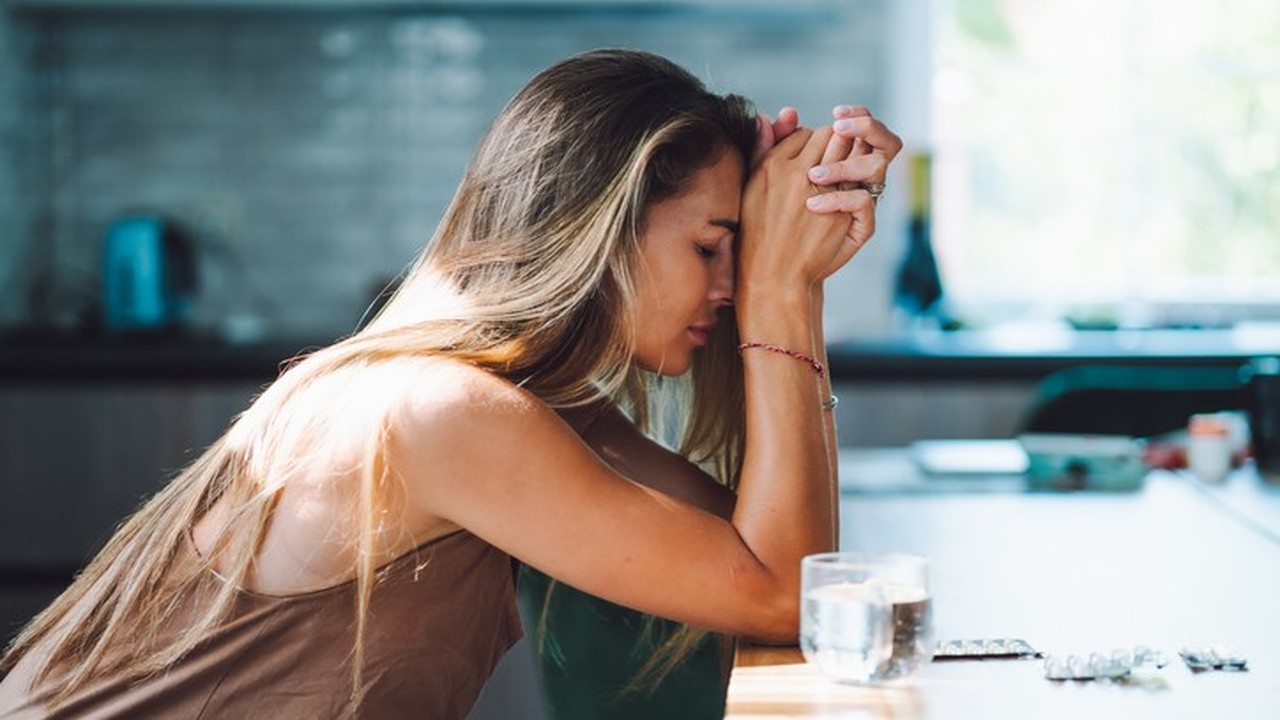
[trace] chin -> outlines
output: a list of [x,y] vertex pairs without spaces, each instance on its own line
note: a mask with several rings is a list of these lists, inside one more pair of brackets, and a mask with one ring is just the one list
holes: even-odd
[[692,364],[692,358],[689,354],[682,357],[674,359],[667,357],[656,362],[637,356],[634,360],[635,365],[642,370],[668,377],[678,377],[688,372]]

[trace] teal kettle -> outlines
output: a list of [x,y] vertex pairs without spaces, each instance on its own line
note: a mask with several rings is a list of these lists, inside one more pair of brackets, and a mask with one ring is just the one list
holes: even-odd
[[117,219],[110,224],[104,237],[102,258],[103,322],[107,331],[145,333],[171,331],[182,327],[189,321],[197,280],[194,240],[189,231],[172,219],[157,215],[129,215]]

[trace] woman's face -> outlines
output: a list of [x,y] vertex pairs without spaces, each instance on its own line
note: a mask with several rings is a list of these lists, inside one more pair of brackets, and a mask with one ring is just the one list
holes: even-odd
[[636,285],[637,316],[635,362],[645,370],[673,376],[683,374],[690,366],[694,349],[705,345],[716,323],[717,309],[732,303],[735,270],[734,246],[738,225],[743,177],[742,161],[735,152],[724,152],[715,164],[696,172],[686,192],[650,206],[640,242],[640,264]]

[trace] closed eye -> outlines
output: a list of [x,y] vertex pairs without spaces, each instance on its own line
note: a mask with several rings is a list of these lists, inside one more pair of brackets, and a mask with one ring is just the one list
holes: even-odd
[[710,259],[716,257],[719,248],[715,245],[708,246],[695,243],[696,252],[697,252],[699,256],[705,259]]

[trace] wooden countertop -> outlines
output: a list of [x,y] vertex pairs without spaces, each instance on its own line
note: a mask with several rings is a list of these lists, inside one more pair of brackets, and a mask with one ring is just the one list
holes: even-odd
[[[909,680],[874,688],[835,684],[804,663],[798,648],[740,647],[729,687],[726,719],[747,720],[782,718],[1276,718],[1280,705],[1280,488],[1263,483],[1250,471],[1240,471],[1221,487],[1205,487],[1181,473],[1152,472],[1143,491],[1132,493],[1048,493],[846,494],[842,499],[842,548],[900,549],[930,556],[937,639],[1022,638],[1046,654],[1084,654],[1145,645],[1168,654],[1171,663],[1162,669],[1139,668],[1128,682],[1056,682],[1045,679],[1041,660],[952,661],[931,663]],[[1181,646],[1199,643],[1225,643],[1249,659],[1249,671],[1192,673],[1176,655]],[[856,452],[842,456],[842,473],[856,469],[863,455]]]

